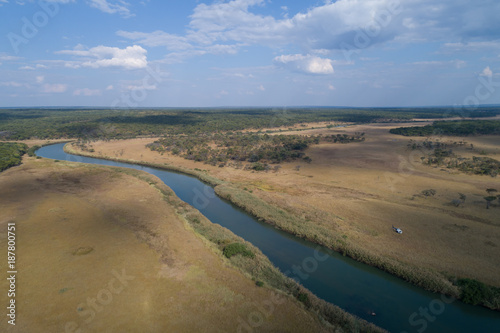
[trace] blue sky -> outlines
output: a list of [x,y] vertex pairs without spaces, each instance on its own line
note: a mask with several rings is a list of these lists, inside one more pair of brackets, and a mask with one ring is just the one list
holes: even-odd
[[250,106],[414,106],[500,104],[500,2],[496,0],[348,0],[328,1],[228,0],[224,1],[160,0],[127,1],[117,0],[0,0],[0,107],[29,106],[173,107]]

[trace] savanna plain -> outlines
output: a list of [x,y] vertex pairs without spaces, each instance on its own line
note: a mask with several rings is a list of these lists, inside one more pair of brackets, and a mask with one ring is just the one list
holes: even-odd
[[[468,303],[500,309],[500,225],[499,212],[500,110],[486,107],[464,117],[455,117],[448,109],[374,109],[124,110],[2,110],[4,124],[0,130],[3,145],[22,143],[18,161],[11,152],[1,156],[13,166],[1,172],[0,248],[7,248],[7,223],[15,221],[17,226],[19,279],[18,314],[25,332],[40,328],[44,331],[138,331],[147,326],[149,331],[245,331],[249,314],[264,301],[274,301],[272,313],[257,329],[262,332],[350,331],[356,325],[362,332],[380,330],[323,302],[279,273],[258,249],[221,227],[212,224],[193,208],[179,200],[159,179],[142,172],[37,158],[33,153],[38,146],[68,140],[64,150],[75,154],[144,164],[187,173],[213,185],[217,194],[271,225],[395,275],[425,289],[457,297]],[[239,255],[228,255],[227,247],[236,243],[246,248]],[[256,266],[273,274],[255,274]],[[9,286],[4,279],[2,290]]]

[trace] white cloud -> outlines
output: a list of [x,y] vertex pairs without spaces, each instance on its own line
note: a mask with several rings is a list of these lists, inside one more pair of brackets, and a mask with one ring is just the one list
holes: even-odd
[[265,91],[266,90],[264,86],[261,84],[257,89],[261,91]]
[[44,84],[42,88],[42,92],[45,93],[65,93],[68,87],[66,84]]
[[[444,49],[484,47],[494,43],[486,39],[500,41],[500,22],[493,13],[499,13],[500,3],[496,0],[484,0],[477,6],[466,1],[444,0],[437,1],[433,0],[346,0],[328,1],[290,17],[278,18],[261,14],[255,10],[255,6],[266,6],[267,0],[231,0],[229,1],[215,1],[209,4],[201,3],[196,6],[191,16],[188,31],[183,35],[176,35],[161,31],[147,32],[132,32],[118,31],[120,36],[134,40],[138,43],[149,46],[165,46],[168,50],[177,52],[167,55],[167,61],[171,63],[183,61],[187,57],[212,53],[236,53],[246,45],[266,45],[273,48],[284,47],[291,45],[300,47],[304,53],[319,54],[318,51],[328,52],[344,49],[347,44],[357,49],[371,47],[392,40],[400,42],[446,41],[452,38],[466,39],[480,35],[483,40],[466,43],[447,43]],[[360,39],[359,34],[364,34],[365,41]]]
[[485,68],[484,69],[480,75],[483,76],[488,77],[492,77],[493,75],[493,73],[489,66]]
[[334,86],[331,84],[329,84],[328,87],[328,89],[332,91],[337,89],[334,87],[336,86]]
[[318,57],[311,55],[304,55],[297,54],[293,55],[282,55],[274,58],[274,62],[279,65],[287,68],[293,71],[305,73],[310,74],[333,74],[334,70],[332,64],[332,60]]
[[90,6],[99,10],[105,13],[112,14],[117,13],[126,18],[133,16],[128,8],[130,4],[124,1],[120,0],[116,1],[116,3],[111,3],[106,0],[89,0],[89,4]]
[[147,58],[146,56],[147,50],[137,45],[129,46],[124,49],[122,49],[115,47],[109,47],[103,45],[86,50],[79,49],[58,51],[55,53],[73,55],[79,57],[84,57],[87,59],[77,63],[73,62],[66,62],[67,67],[77,68],[80,66],[95,68],[106,67],[122,67],[126,69],[135,69],[147,67]]
[[102,94],[101,90],[97,89],[94,89],[85,88],[81,89],[77,89],[73,91],[73,95],[76,96],[99,96]]
[[39,84],[43,83],[45,79],[44,76],[37,76],[36,79],[36,83]]
[[106,90],[113,90],[114,88],[114,86],[112,85],[108,85],[106,88]]

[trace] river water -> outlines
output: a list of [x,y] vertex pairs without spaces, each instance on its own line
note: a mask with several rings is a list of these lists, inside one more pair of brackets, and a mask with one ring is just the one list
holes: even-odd
[[234,233],[255,245],[283,272],[303,285],[319,297],[340,307],[353,314],[392,332],[437,332],[500,332],[500,313],[483,308],[468,305],[425,291],[387,273],[345,257],[320,246],[303,240],[261,222],[230,203],[216,196],[213,189],[196,178],[185,174],[132,164],[122,163],[93,158],[71,155],[63,152],[64,143],[42,147],[35,154],[45,158],[129,168],[145,171],[158,177],[175,192],[180,199],[194,206],[211,221],[229,229]]

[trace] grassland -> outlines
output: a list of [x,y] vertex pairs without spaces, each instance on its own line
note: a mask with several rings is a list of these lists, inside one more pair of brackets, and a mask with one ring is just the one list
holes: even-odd
[[[17,327],[8,327],[7,332],[62,331],[139,331],[158,332],[231,331],[250,326],[263,331],[317,332],[346,331],[379,332],[380,330],[320,300],[275,269],[260,251],[220,226],[214,225],[193,208],[179,200],[171,190],[154,177],[137,171],[85,165],[25,157],[23,165],[0,173],[1,228],[5,231],[7,222],[16,222],[18,238],[18,267],[20,279],[16,299],[19,319]],[[221,250],[230,243],[241,243],[254,255],[247,257],[236,255],[227,260]],[[250,315],[261,312],[259,305],[270,303],[274,306],[262,315],[263,320],[257,324]],[[6,235],[2,230],[0,248],[6,250]],[[4,291],[8,284],[5,279],[0,285]]]
[[[155,139],[140,139],[92,143],[95,155],[132,161],[142,161],[170,168],[183,169],[215,184],[217,192],[265,221],[299,236],[327,246],[359,260],[381,268],[427,289],[459,296],[461,292],[458,281],[462,278],[474,279],[499,288],[500,258],[496,255],[500,237],[497,203],[490,209],[485,209],[486,188],[500,188],[500,181],[494,177],[463,174],[446,169],[429,167],[421,163],[421,158],[428,152],[408,149],[409,138],[389,134],[389,129],[411,125],[407,123],[355,125],[342,129],[329,128],[311,129],[289,132],[294,134],[313,135],[352,134],[365,131],[365,142],[336,145],[325,143],[312,146],[305,151],[314,163],[295,162],[286,164],[277,172],[254,172],[218,167],[186,160],[169,153],[161,155],[144,147]],[[468,144],[473,143],[474,150],[464,148],[460,153],[467,158],[484,151],[492,158],[499,158],[498,136],[467,137]],[[458,197],[460,192],[467,195],[466,204],[456,207],[450,203]],[[420,194],[427,189],[436,189],[436,195],[428,198]],[[495,298],[482,304],[497,309],[499,299]],[[392,232],[392,224],[404,229],[403,236]],[[446,140],[459,140],[464,138],[447,137]],[[445,140],[439,137],[433,140]]]

